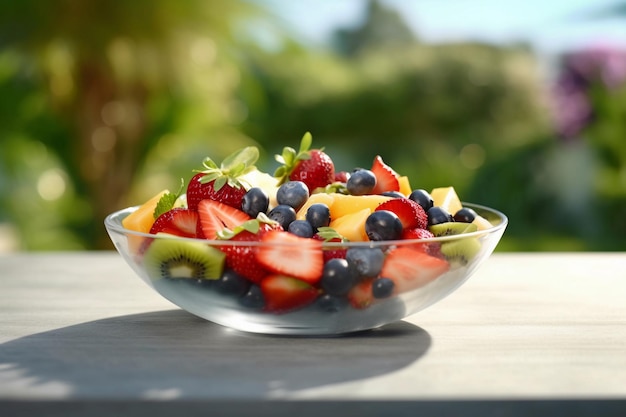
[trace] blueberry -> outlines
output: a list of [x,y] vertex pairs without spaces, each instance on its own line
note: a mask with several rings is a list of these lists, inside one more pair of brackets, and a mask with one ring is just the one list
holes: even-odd
[[428,221],[428,225],[434,225],[442,223],[454,221],[454,220],[451,214],[441,207],[437,206],[431,208],[427,211]]
[[265,191],[257,187],[253,187],[245,194],[243,198],[241,207],[243,211],[251,217],[255,219],[260,212],[266,213],[269,206],[269,198]]
[[335,313],[340,311],[346,308],[348,304],[348,300],[344,297],[331,295],[329,294],[326,294],[319,296],[316,302],[316,307],[325,312],[331,313]]
[[276,197],[278,204],[282,204],[290,206],[296,211],[302,207],[309,197],[309,188],[304,182],[298,181],[288,181],[280,186],[277,192]]
[[268,217],[273,220],[277,222],[281,225],[284,230],[288,230],[290,223],[296,220],[296,212],[291,206],[280,204],[275,207],[268,213]]
[[371,194],[376,185],[377,181],[375,174],[371,171],[366,169],[356,169],[350,176],[346,184],[347,189],[350,194],[358,196],[363,195]]
[[426,212],[432,207],[434,203],[432,198],[430,194],[425,190],[421,189],[417,189],[412,191],[408,198],[418,203]]
[[308,209],[306,213],[306,219],[312,226],[314,231],[321,227],[327,227],[330,223],[330,212],[329,208],[326,204],[320,203],[316,203],[311,205]]
[[324,265],[323,274],[320,283],[323,290],[330,295],[346,295],[354,283],[353,275],[348,263],[345,259],[337,258],[332,258]]
[[477,215],[477,214],[473,209],[469,208],[462,208],[456,212],[453,217],[454,220],[458,222],[470,223],[474,221]]
[[395,213],[385,210],[379,210],[373,212],[367,217],[365,225],[366,234],[371,241],[393,240],[400,239],[403,228],[401,221]]
[[375,277],[379,275],[382,269],[385,256],[381,248],[369,248],[365,247],[363,248],[350,248],[346,253],[346,260],[350,268],[356,276],[363,278],[364,277]]
[[395,285],[394,281],[388,278],[381,277],[376,279],[372,283],[372,293],[373,297],[378,299],[385,298],[389,297],[393,292]]
[[213,287],[219,292],[225,294],[231,294],[237,296],[242,296],[248,292],[250,288],[250,282],[246,279],[234,271],[230,269],[226,269],[220,278],[214,282]]
[[289,232],[300,237],[309,238],[313,237],[314,231],[311,225],[308,221],[304,220],[295,220],[289,224],[288,229]]
[[259,309],[263,308],[265,304],[265,300],[261,289],[258,285],[252,284],[247,292],[239,299],[242,306],[252,309]]

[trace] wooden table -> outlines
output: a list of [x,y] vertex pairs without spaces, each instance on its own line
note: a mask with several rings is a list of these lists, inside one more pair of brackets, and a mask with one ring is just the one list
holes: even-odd
[[463,287],[440,303],[405,320],[374,331],[342,337],[278,337],[241,333],[204,321],[176,308],[140,281],[115,252],[10,254],[0,256],[0,416],[39,416],[106,415],[113,412],[128,415],[233,415],[256,416],[384,415],[388,416],[445,415],[496,416],[626,415],[626,253],[564,253],[514,254],[496,253]]

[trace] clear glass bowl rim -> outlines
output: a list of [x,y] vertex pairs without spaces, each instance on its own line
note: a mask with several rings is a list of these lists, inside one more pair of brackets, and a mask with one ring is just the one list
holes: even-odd
[[[483,236],[486,234],[496,233],[508,226],[508,217],[498,210],[478,204],[462,202],[462,206],[476,210],[479,214],[484,213],[488,213],[490,217],[494,217],[500,221],[490,228],[462,234],[420,239],[409,239],[390,241],[328,242],[323,242],[323,248],[374,247],[378,246],[401,245],[420,243],[441,242],[463,238]],[[132,206],[114,212],[108,215],[104,220],[105,228],[110,232],[156,239],[164,238],[208,244],[215,246],[260,246],[267,245],[267,243],[250,241],[241,242],[226,240],[214,240],[182,237],[169,235],[144,233],[127,229],[123,227],[121,222],[125,217],[139,208],[139,206]],[[276,243],[271,243],[272,246],[276,246]]]

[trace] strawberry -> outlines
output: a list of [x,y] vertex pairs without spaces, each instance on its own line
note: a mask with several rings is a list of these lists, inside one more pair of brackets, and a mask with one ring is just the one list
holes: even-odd
[[423,286],[434,280],[447,271],[450,268],[448,262],[440,258],[429,255],[425,252],[407,247],[399,247],[390,251],[386,258],[381,272],[381,276],[392,279],[395,284],[395,293],[403,292],[415,289]]
[[425,239],[434,237],[433,233],[426,229],[417,227],[415,228],[411,228],[403,230],[401,238],[404,239]]
[[196,210],[200,201],[204,199],[211,199],[217,201],[235,208],[240,209],[243,198],[247,190],[240,178],[255,169],[254,163],[258,160],[259,152],[256,147],[246,147],[232,154],[225,158],[219,167],[216,163],[209,158],[205,158],[203,162],[205,169],[199,172],[192,177],[187,187],[186,193],[187,205],[189,209]]
[[[242,244],[244,245],[223,245],[219,247],[226,255],[226,265],[242,276],[254,283],[260,283],[263,278],[268,275],[268,270],[258,263],[256,256],[259,246]],[[264,234],[272,230],[283,230],[279,223],[269,220],[252,219],[245,222],[231,231],[226,229],[220,232],[219,236],[234,242],[258,242]]]
[[350,173],[349,173],[346,171],[340,171],[335,173],[334,182],[347,183],[347,182],[350,177]]
[[[405,240],[426,239],[434,237],[433,233],[426,229],[420,228],[404,229],[402,233],[401,239]],[[418,243],[410,245],[411,248],[422,251],[432,256],[438,257],[442,257],[440,250],[440,243],[434,242],[425,242],[423,243]]]
[[[324,242],[344,242],[345,240],[342,236],[333,229],[329,227],[323,227],[318,229],[318,232],[312,238]],[[330,259],[337,258],[345,259],[346,255],[347,249],[339,247],[331,249],[329,248],[323,250],[324,263],[328,262]]]
[[385,210],[393,212],[399,217],[404,229],[422,228],[423,229],[427,228],[428,224],[428,216],[422,207],[416,202],[407,198],[394,198],[379,205],[375,210]]
[[335,181],[335,170],[333,160],[321,149],[310,149],[312,142],[312,138],[311,134],[307,132],[303,137],[298,151],[290,147],[284,147],[281,155],[276,155],[275,159],[282,164],[274,173],[275,177],[279,178],[279,185],[289,181],[301,181],[305,183],[311,192],[317,188],[323,188]]
[[319,294],[319,290],[310,284],[297,278],[278,274],[272,274],[263,279],[260,284],[261,289],[265,302],[265,310],[276,313],[282,313],[306,306],[315,300]]
[[219,232],[226,228],[232,229],[251,219],[247,214],[242,211],[225,204],[209,199],[204,199],[199,202],[197,210],[199,217],[199,223],[205,238],[211,240],[215,240]]
[[150,230],[151,235],[161,232],[183,237],[195,238],[198,237],[203,238],[203,235],[198,236],[199,227],[198,229],[199,218],[198,213],[192,210],[181,208],[174,208],[160,215],[153,224]]
[[378,154],[373,161],[371,171],[376,175],[377,182],[372,192],[374,194],[381,194],[388,191],[399,191],[400,187],[398,179],[398,175],[391,167],[384,163],[383,159]]
[[299,237],[288,232],[275,230],[265,233],[261,238],[262,246],[260,246],[256,256],[259,263],[272,272],[292,276],[313,285],[317,283],[321,278],[323,271],[324,260],[322,250],[322,244],[319,240]]
[[369,307],[375,300],[373,296],[372,289],[372,285],[374,278],[366,278],[358,283],[353,287],[352,287],[347,296],[349,302],[354,308],[359,309],[363,309]]

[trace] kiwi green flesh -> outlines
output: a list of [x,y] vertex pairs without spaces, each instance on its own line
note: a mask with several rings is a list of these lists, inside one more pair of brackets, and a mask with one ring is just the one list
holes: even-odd
[[452,266],[465,266],[480,252],[481,244],[477,238],[471,237],[466,238],[459,238],[461,239],[441,243],[441,253]]
[[473,223],[453,222],[446,222],[442,223],[429,226],[429,230],[433,235],[437,237],[453,235],[458,235],[464,233],[469,233],[478,230],[477,226]]
[[144,265],[149,276],[153,279],[174,279],[215,280],[220,278],[224,267],[225,254],[218,249],[201,243],[176,240],[176,239],[161,238],[154,240],[144,255]]

